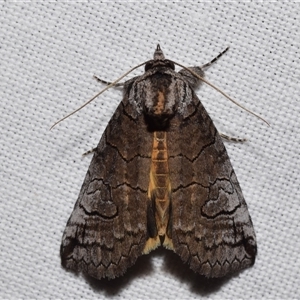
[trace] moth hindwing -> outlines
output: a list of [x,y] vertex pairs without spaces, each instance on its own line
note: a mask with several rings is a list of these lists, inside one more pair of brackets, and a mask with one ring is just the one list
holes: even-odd
[[[162,51],[158,44],[153,60],[146,63],[144,74],[125,82],[123,99],[111,119],[96,149],[78,198],[63,235],[61,250],[62,264],[65,268],[83,272],[98,279],[105,278],[111,279],[122,275],[137,259],[140,255],[148,253],[161,245],[176,252],[193,270],[207,277],[220,277],[254,264],[256,252],[256,240],[254,230],[242,192],[223,143],[210,117],[195,94],[194,89],[201,81],[186,69],[176,72],[172,61],[165,59]],[[204,73],[201,67],[191,67],[192,71],[203,77]]]

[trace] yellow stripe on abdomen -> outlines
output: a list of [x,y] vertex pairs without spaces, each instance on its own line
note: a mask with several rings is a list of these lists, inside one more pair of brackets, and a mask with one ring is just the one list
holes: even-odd
[[164,131],[155,131],[153,134],[153,143],[151,159],[150,178],[148,190],[148,196],[150,201],[154,200],[155,208],[155,218],[158,236],[154,238],[151,238],[147,241],[144,253],[147,253],[154,249],[160,245],[160,237],[164,239],[163,245],[169,249],[173,249],[172,241],[166,236],[170,215],[171,187],[168,162],[167,141],[167,133]]

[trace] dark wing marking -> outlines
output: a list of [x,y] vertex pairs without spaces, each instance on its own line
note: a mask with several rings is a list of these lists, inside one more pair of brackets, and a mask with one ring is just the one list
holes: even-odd
[[195,94],[193,93],[193,100],[189,108],[189,116],[177,114],[172,121],[168,133],[168,147],[170,176],[172,188],[171,211],[172,228],[171,233],[175,252],[180,255],[183,261],[188,263],[193,270],[208,277],[220,277],[251,265],[254,263],[256,252],[256,241],[253,227],[244,198],[224,145],[211,119]]
[[62,265],[69,269],[86,273],[98,279],[105,278],[114,278],[123,274],[129,266],[133,265],[139,255],[141,255],[147,239],[147,191],[149,182],[150,162],[152,142],[152,134],[147,131],[143,116],[136,114],[136,109],[131,107],[127,94],[120,104],[109,123],[97,147],[73,211],[65,230],[61,247],[61,253]]

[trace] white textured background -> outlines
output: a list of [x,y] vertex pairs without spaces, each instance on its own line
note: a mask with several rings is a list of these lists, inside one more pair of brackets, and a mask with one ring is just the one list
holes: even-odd
[[[300,170],[299,149],[300,136],[299,63],[299,3],[285,2],[199,2],[109,2],[75,3],[71,2],[31,3],[9,1],[0,5],[0,53],[1,63],[0,86],[0,124],[1,132],[0,155],[0,299],[47,299],[51,298],[74,299],[201,299],[270,298],[287,299],[300,297],[299,174]],[[112,81],[137,64],[151,58],[158,42],[166,56],[188,66],[207,62],[229,45],[231,50],[206,73],[208,79],[245,106],[258,113],[270,122],[271,127],[238,108],[208,86],[203,86],[197,94],[209,112],[219,130],[233,136],[246,137],[250,141],[243,144],[225,142],[248,205],[258,238],[258,255],[254,267],[228,279],[208,281],[193,273],[172,252],[162,249],[140,258],[124,277],[113,281],[93,281],[66,271],[60,267],[59,248],[63,231],[77,197],[91,158],[81,158],[82,153],[96,146],[105,127],[123,95],[119,88],[111,89],[87,107],[49,132],[49,127],[56,121],[79,106],[104,87],[91,78],[93,74]],[[131,75],[143,73],[142,69]]]

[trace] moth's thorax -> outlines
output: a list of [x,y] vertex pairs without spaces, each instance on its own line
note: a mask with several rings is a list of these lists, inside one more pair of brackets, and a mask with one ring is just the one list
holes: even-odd
[[[154,123],[161,124],[163,128],[163,126],[174,116],[178,109],[178,104],[180,100],[178,97],[178,91],[177,87],[178,83],[167,68],[158,68],[156,72],[154,72],[150,75],[144,80],[143,99],[144,103],[143,108],[144,113],[148,118],[149,121]],[[163,129],[158,127],[155,129]],[[174,71],[171,71],[172,74]]]

